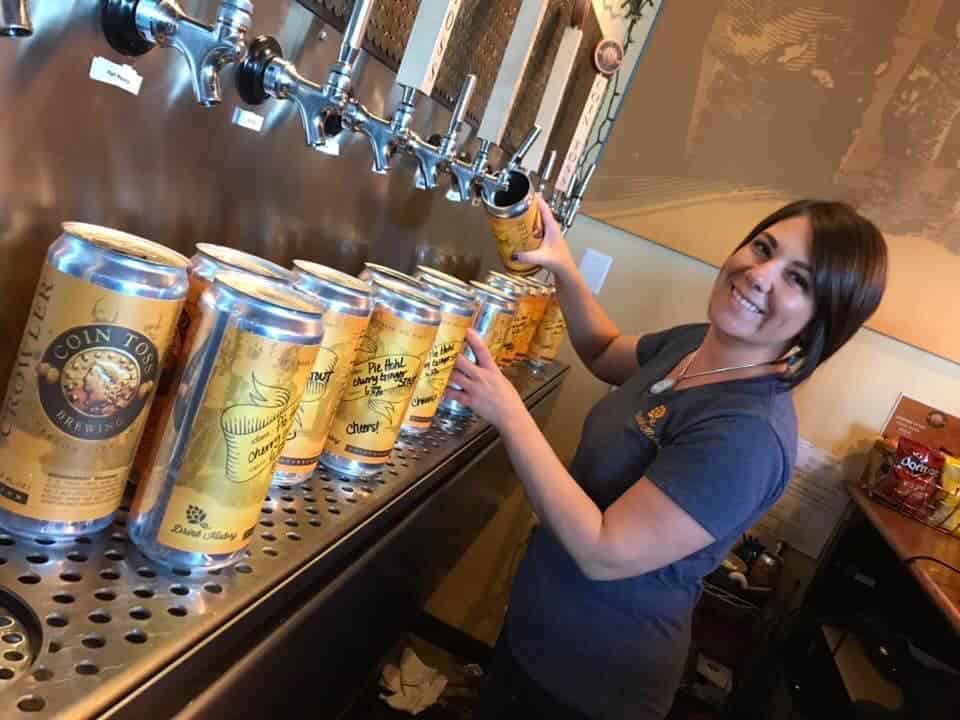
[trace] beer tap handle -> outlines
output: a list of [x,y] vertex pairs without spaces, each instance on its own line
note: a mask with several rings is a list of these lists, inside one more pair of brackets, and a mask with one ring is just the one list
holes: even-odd
[[503,172],[508,173],[520,166],[525,156],[532,147],[541,133],[542,129],[539,125],[534,125],[525,137],[505,167]]
[[538,193],[542,195],[551,176],[557,157],[557,152],[555,148],[551,152],[544,168],[540,176],[540,180],[538,188]]
[[353,67],[362,48],[367,26],[374,6],[374,0],[355,0],[354,7],[345,29],[341,46],[338,55],[338,63],[349,67]]
[[440,152],[443,157],[451,158],[456,154],[458,137],[465,121],[466,114],[474,94],[478,77],[474,74],[468,74],[458,96],[447,132],[443,138],[440,147]]

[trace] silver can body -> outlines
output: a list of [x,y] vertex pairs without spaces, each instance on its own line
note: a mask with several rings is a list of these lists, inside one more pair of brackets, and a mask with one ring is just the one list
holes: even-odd
[[374,307],[369,324],[354,362],[353,371],[333,422],[320,463],[333,472],[354,477],[371,477],[382,471],[389,460],[422,370],[429,357],[442,317],[440,305],[435,299],[403,283],[376,279],[372,282]]
[[[473,328],[480,336],[488,347],[496,360],[501,350],[504,339],[512,324],[516,308],[516,302],[508,295],[489,285],[473,282],[478,305],[478,309],[474,319]],[[445,395],[439,405],[438,413],[445,415],[468,416],[472,414],[472,410],[453,398]],[[472,362],[476,363],[476,355],[467,345],[462,353]],[[450,384],[454,388],[459,389],[457,385]]]
[[199,316],[189,358],[178,389],[175,407],[161,433],[159,457],[148,478],[141,478],[127,524],[130,536],[142,553],[153,560],[172,567],[213,569],[230,565],[241,557],[251,538],[283,444],[307,384],[322,338],[322,310],[311,298],[283,284],[247,274],[221,272],[199,300]]
[[[108,527],[119,504],[160,375],[160,360],[168,350],[187,289],[187,258],[161,245],[111,229],[79,223],[63,223],[63,233],[49,248],[3,408],[0,462],[5,508],[0,506],[0,525],[16,534],[57,539],[93,533]],[[149,367],[131,352],[133,337],[137,346],[152,347]],[[137,385],[136,394],[122,390]],[[126,338],[127,346],[116,340]]]

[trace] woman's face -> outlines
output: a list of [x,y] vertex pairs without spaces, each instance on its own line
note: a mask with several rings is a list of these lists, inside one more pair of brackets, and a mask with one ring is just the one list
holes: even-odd
[[752,345],[767,347],[776,355],[784,353],[812,319],[814,312],[811,251],[812,227],[808,218],[798,216],[778,222],[760,233],[727,259],[721,270],[711,295],[708,312],[711,323],[722,334]]

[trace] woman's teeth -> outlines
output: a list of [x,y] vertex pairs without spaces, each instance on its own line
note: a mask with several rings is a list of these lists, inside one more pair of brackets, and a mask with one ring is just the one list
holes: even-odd
[[743,294],[738,291],[736,287],[732,286],[731,285],[733,298],[742,306],[749,311],[758,314],[763,314],[763,311],[757,306],[746,298]]

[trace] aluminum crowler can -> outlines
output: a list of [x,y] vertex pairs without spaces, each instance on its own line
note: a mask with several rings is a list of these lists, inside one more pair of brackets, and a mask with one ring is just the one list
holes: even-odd
[[220,273],[199,300],[200,317],[191,329],[191,350],[174,408],[162,430],[158,458],[149,476],[139,483],[128,528],[133,541],[147,557],[172,567],[224,567],[238,559],[251,540],[279,456],[310,377],[322,337],[322,309],[307,296],[282,283],[243,273]]
[[422,434],[430,429],[456,361],[464,347],[467,330],[472,326],[476,310],[476,302],[472,288],[460,292],[455,284],[431,275],[423,275],[423,280],[428,294],[440,303],[442,319],[427,362],[415,388],[411,401],[402,425],[402,432],[409,434]]
[[551,288],[550,300],[542,320],[529,347],[527,364],[535,370],[541,370],[556,359],[566,333],[566,325],[561,306],[557,297],[555,288]]
[[422,290],[423,284],[416,278],[408,274],[380,264],[366,262],[364,270],[359,274],[359,278],[369,283],[376,279],[383,279],[395,282],[403,283]]
[[526,327],[535,299],[532,287],[518,278],[509,276],[495,271],[490,271],[485,281],[502,292],[511,292],[516,305],[514,317],[503,346],[503,350],[498,359],[498,363],[503,370],[510,367],[517,361],[516,347]]
[[[502,351],[503,344],[511,326],[517,305],[511,296],[487,284],[471,282],[479,307],[472,327],[481,337],[495,359]],[[458,416],[467,416],[472,414],[472,410],[459,402],[445,395],[440,404],[439,413]],[[471,362],[476,362],[476,357],[470,348],[466,347],[463,352]]]
[[156,396],[135,458],[132,475],[134,480],[149,476],[156,461],[160,440],[159,435],[165,427],[167,418],[173,409],[180,380],[191,348],[186,345],[189,332],[199,313],[199,301],[203,292],[210,287],[215,277],[220,273],[237,271],[288,283],[292,278],[292,273],[279,265],[251,254],[228,247],[206,243],[198,243],[188,271],[189,287],[186,301],[180,315],[174,342],[164,362]]
[[63,538],[97,532],[108,525],[121,501],[135,453],[161,373],[162,360],[174,338],[178,318],[187,290],[187,258],[162,245],[118,231],[81,223],[63,223],[63,233],[50,247],[31,307],[0,419],[0,524],[12,532],[33,537]]
[[320,462],[329,469],[349,476],[368,477],[380,472],[388,462],[421,371],[428,359],[441,319],[440,306],[433,298],[408,285],[386,280],[376,280],[372,283],[374,307],[368,328],[361,342],[346,391],[336,412]]
[[323,340],[308,385],[278,461],[273,484],[293,484],[302,482],[314,472],[325,444],[330,426],[351,373],[358,346],[367,328],[372,308],[370,285],[352,276],[312,262],[294,260],[294,287],[313,297],[323,309]]
[[532,290],[532,297],[529,301],[528,315],[521,334],[515,340],[514,352],[516,361],[525,362],[527,358],[530,344],[539,324],[542,320],[549,300],[550,292],[549,286],[529,278],[524,278],[524,282],[528,284]]
[[541,266],[516,261],[512,259],[513,254],[539,248],[543,238],[543,227],[538,204],[535,199],[533,183],[527,174],[517,170],[510,171],[507,189],[484,195],[482,199],[497,245],[498,252],[504,266],[511,272],[523,275],[534,274],[540,270]]

